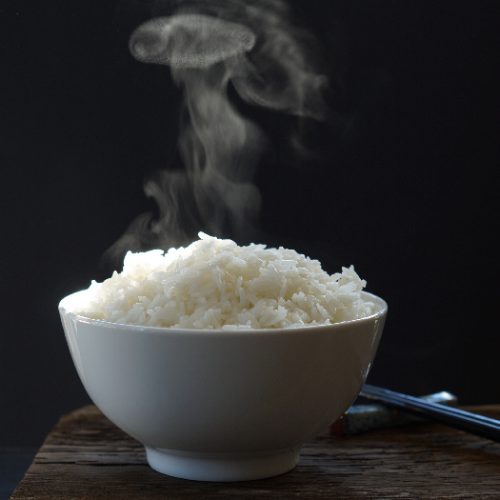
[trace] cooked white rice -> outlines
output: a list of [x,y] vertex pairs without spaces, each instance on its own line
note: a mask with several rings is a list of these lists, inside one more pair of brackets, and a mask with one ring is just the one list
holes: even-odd
[[352,266],[332,275],[323,270],[319,261],[311,259],[292,250],[281,248],[276,249],[254,244],[241,247],[231,240],[221,240],[199,232],[199,240],[184,248],[172,248],[167,251],[155,250],[142,253],[127,253],[122,272],[114,274],[102,283],[93,282],[85,295],[85,303],[78,306],[77,313],[90,318],[125,324],[202,329],[241,329],[284,328],[328,324],[367,316],[373,312],[374,304],[361,298],[361,292],[367,283],[356,274]]

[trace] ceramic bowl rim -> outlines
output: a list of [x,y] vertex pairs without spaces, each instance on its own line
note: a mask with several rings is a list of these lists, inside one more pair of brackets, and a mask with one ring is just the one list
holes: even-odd
[[377,307],[375,312],[370,315],[355,319],[342,321],[336,323],[324,325],[316,325],[286,328],[240,329],[202,329],[188,328],[147,326],[122,323],[118,323],[86,317],[73,312],[68,309],[67,303],[74,299],[77,295],[82,294],[88,290],[80,290],[66,296],[60,301],[58,306],[61,316],[69,318],[76,322],[112,330],[128,330],[126,331],[165,335],[180,334],[187,335],[220,336],[224,336],[228,335],[233,336],[261,336],[291,334],[299,334],[317,332],[329,332],[348,325],[354,325],[381,319],[386,316],[388,309],[388,305],[386,301],[377,295],[364,291],[362,293],[363,298],[369,300],[373,300]]

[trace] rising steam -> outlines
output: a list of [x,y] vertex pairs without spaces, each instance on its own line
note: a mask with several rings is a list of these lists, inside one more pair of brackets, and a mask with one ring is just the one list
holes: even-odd
[[145,185],[146,195],[153,198],[159,207],[158,219],[145,214],[135,220],[121,239],[110,249],[111,253],[121,255],[128,250],[142,250],[154,247],[164,248],[189,242],[200,228],[219,237],[228,233],[235,238],[247,234],[257,215],[260,204],[260,194],[251,181],[264,141],[262,132],[255,124],[241,115],[227,97],[230,83],[241,98],[249,103],[302,117],[322,119],[325,108],[320,94],[326,78],[314,71],[306,50],[309,35],[291,24],[286,4],[281,0],[256,0],[252,2],[241,0],[221,0],[209,2],[182,2],[172,16],[155,18],[137,27],[130,39],[130,51],[138,61],[169,66],[173,79],[184,91],[185,120],[181,127],[179,145],[185,168],[181,171],[161,171]]

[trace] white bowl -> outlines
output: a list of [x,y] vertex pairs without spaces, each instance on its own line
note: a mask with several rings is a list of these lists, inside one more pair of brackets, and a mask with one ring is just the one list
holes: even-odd
[[69,349],[82,383],[95,404],[111,421],[145,446],[148,463],[154,470],[181,478],[214,481],[234,481],[271,477],[288,471],[296,465],[302,444],[338,418],[354,401],[367,375],[378,345],[387,311],[387,303],[372,294],[364,293],[364,297],[376,303],[376,312],[369,317],[326,326],[273,330],[190,330],[123,325],[85,318],[71,312],[82,291],[63,298],[59,308]]

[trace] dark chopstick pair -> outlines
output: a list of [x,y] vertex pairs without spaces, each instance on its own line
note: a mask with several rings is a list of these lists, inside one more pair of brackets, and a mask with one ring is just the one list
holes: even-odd
[[436,403],[431,403],[418,398],[368,384],[364,384],[362,389],[360,395],[368,399],[379,401],[388,405],[422,417],[426,417],[440,422],[455,428],[472,433],[485,438],[500,442],[500,420],[473,413],[452,407]]

